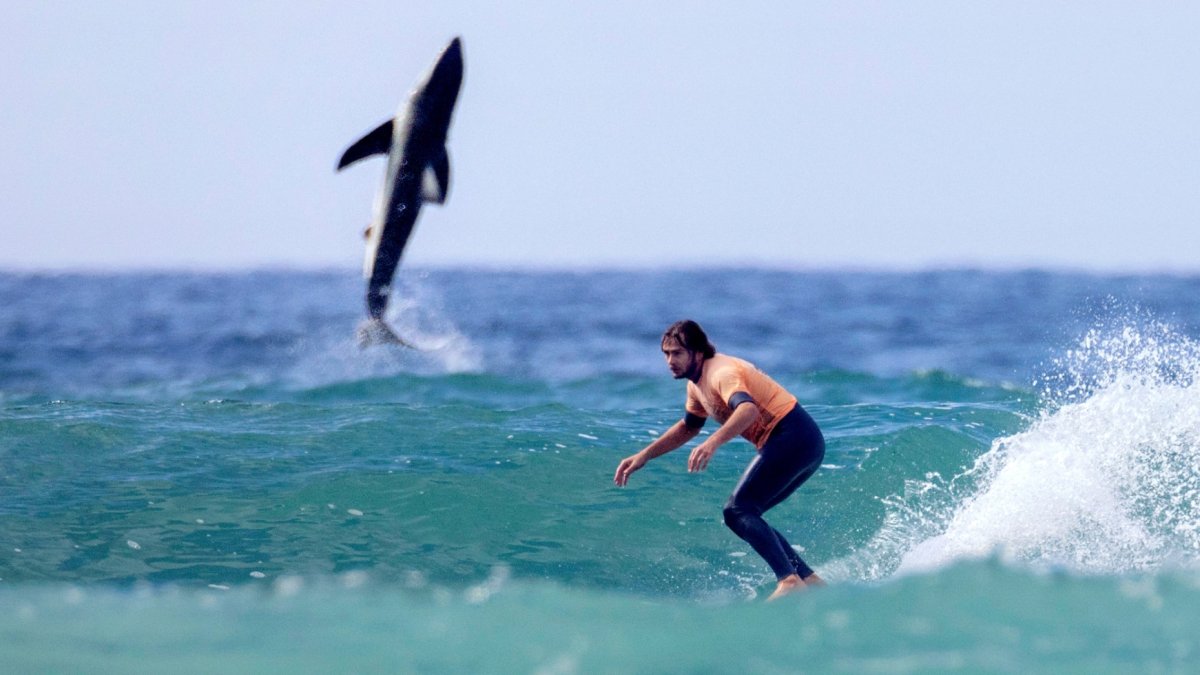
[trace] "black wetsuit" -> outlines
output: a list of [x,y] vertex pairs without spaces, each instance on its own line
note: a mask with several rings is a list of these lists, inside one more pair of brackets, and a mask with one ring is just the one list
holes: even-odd
[[724,508],[724,521],[731,530],[748,543],[771,567],[778,580],[795,573],[803,579],[813,574],[813,570],[804,562],[783,536],[762,519],[761,515],[786,499],[818,469],[824,457],[825,445],[823,435],[810,415],[798,404],[778,422],[760,451],[747,467]]

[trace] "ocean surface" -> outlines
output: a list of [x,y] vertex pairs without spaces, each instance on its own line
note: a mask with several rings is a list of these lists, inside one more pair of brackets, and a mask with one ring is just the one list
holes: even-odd
[[[356,346],[364,286],[353,269],[312,272],[59,274],[0,273],[0,673],[617,673],[1200,672],[1200,277],[1099,275],[1044,271],[808,272],[753,269],[667,271],[526,272],[483,270],[400,271],[389,320],[421,350]],[[721,523],[721,507],[754,449],[740,439],[721,448],[706,473],[688,474],[685,449],[653,461],[622,489],[611,484],[615,466],[681,417],[684,388],[668,374],[658,348],[662,329],[680,317],[700,320],[719,349],[752,360],[796,394],[825,431],[829,449],[821,471],[768,517],[831,584],[771,604],[763,600],[775,584],[767,566]]]

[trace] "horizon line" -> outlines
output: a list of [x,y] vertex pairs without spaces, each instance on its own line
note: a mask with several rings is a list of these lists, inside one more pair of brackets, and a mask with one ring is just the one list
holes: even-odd
[[[861,263],[798,264],[758,261],[716,263],[688,262],[653,264],[647,262],[570,264],[566,263],[497,263],[493,262],[421,263],[404,267],[396,272],[473,272],[551,274],[557,273],[747,271],[802,273],[914,274],[947,272],[1006,273],[1042,273],[1087,276],[1168,276],[1183,277],[1200,276],[1200,264],[1190,267],[1160,265],[1107,267],[1060,263],[995,263],[961,262],[899,264]],[[361,277],[361,265],[274,263],[255,264],[89,265],[15,265],[0,262],[0,275],[102,275],[189,274],[210,275],[268,273],[336,273],[349,272]]]

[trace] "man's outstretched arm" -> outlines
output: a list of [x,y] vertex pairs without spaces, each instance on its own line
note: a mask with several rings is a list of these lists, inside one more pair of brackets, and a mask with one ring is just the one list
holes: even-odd
[[622,460],[618,467],[614,476],[614,483],[619,486],[625,486],[630,475],[643,467],[647,461],[677,449],[693,439],[700,431],[699,427],[690,427],[683,420],[679,420],[662,435],[639,452]]
[[693,450],[689,458],[689,472],[701,471],[705,470],[717,448],[740,435],[759,419],[759,408],[752,402],[748,400],[736,406],[731,416],[721,427],[702,443]]

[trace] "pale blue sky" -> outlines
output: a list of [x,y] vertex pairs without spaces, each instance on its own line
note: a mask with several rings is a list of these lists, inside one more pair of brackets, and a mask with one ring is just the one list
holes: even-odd
[[362,261],[362,233],[385,164],[378,158],[335,174],[335,161],[348,144],[395,112],[410,87],[451,37],[462,35],[467,71],[449,142],[453,181],[447,205],[423,210],[404,265],[576,266],[742,263],[792,267],[1046,266],[1114,270],[1200,270],[1200,4],[1179,2],[884,2],[691,3],[677,2],[155,2],[24,2],[7,5],[0,26],[0,269],[132,268],[357,267]]

